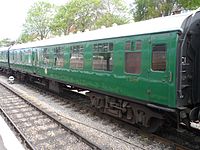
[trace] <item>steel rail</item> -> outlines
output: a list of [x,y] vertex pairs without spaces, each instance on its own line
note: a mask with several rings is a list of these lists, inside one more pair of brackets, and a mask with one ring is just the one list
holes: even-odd
[[[68,127],[57,119],[57,118],[53,116],[38,108],[35,104],[31,102],[25,97],[19,93],[11,87],[8,86],[4,83],[0,82],[0,84],[10,91],[14,94],[22,99],[28,104],[32,106],[37,110],[41,112],[43,114],[47,116],[54,121],[63,128],[71,133],[80,140],[82,141],[92,148],[92,149],[99,150],[104,149],[102,148],[101,148],[95,143],[79,134],[78,132]],[[24,135],[22,134],[25,139],[26,139]],[[23,132],[19,132],[20,134]]]
[[20,137],[26,145],[26,147],[30,149],[31,150],[36,150],[34,147],[29,141],[26,137],[16,125],[4,110],[4,109],[0,107],[0,110],[2,114],[7,120],[18,134],[19,137],[20,135]]
[[[131,126],[134,130],[142,134],[157,140],[173,147],[174,149],[179,150],[188,150],[191,148],[188,148],[177,143],[168,139],[166,139],[158,135],[151,133],[144,132],[144,131],[139,128],[135,126]],[[79,124],[89,127],[95,130],[110,136],[121,141],[134,146],[141,149],[146,150],[146,148],[138,146],[138,145],[124,140],[118,137],[112,135],[103,131],[98,129],[98,128],[88,126],[88,125],[72,119],[67,117],[63,117],[66,119]],[[43,91],[43,92],[47,92],[47,94],[51,92],[48,91],[43,90],[45,89],[40,89],[40,87],[37,87],[33,86],[33,88],[39,89]],[[117,121],[121,121],[123,120],[119,120],[115,118],[111,118],[114,119],[116,119]],[[53,92],[53,95],[58,96],[55,92],[54,94]],[[61,99],[62,97],[59,96]],[[73,93],[75,93],[74,91]]]
[[[140,129],[134,127],[134,129],[138,131],[138,132],[142,134],[147,135],[147,136],[162,142],[173,147],[174,149],[181,150],[187,150],[191,149],[187,147],[179,144],[176,142],[170,140],[158,135],[154,134],[148,134]],[[129,143],[129,142],[119,138],[120,137],[116,137],[107,133],[103,132],[102,131],[95,128],[92,129],[94,129],[110,136],[112,136],[112,137],[122,141],[126,143],[142,149],[146,149],[143,147],[141,147],[132,143]],[[64,117],[64,118],[77,123],[80,124],[85,125],[78,121],[76,121],[72,119]],[[59,122],[59,119],[58,121],[56,117],[55,119]],[[14,88],[13,90],[15,91]],[[10,88],[12,88],[11,86]],[[43,92],[43,89],[42,90]]]

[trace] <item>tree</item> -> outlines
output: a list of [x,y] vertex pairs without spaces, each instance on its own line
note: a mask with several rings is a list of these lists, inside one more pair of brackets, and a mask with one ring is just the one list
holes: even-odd
[[124,24],[128,22],[128,9],[125,4],[123,0],[103,0],[101,1],[102,5],[101,14],[99,18],[97,20],[95,24],[96,27],[94,28],[98,28],[102,26],[110,27],[111,26],[115,23],[119,25]]
[[101,26],[110,27],[114,24],[115,24],[119,25],[124,24],[128,22],[127,18],[124,18],[120,16],[109,13],[106,13],[104,14],[97,20],[95,24],[95,28],[100,28]]
[[178,2],[183,8],[188,9],[192,9],[190,10],[195,9],[196,9],[200,7],[200,1],[198,0],[178,0]]
[[60,6],[58,9],[58,10],[53,19],[53,21],[51,25],[51,29],[54,35],[60,35],[62,34],[67,35],[70,31],[70,30],[74,23],[73,15],[71,14],[69,14],[69,9],[66,7],[68,7],[67,3],[66,5]]
[[1,40],[0,41],[0,47],[7,47],[14,44],[15,42],[8,38],[6,38]]
[[162,16],[166,16],[171,15],[175,5],[176,7],[177,5],[177,0],[135,0],[134,4],[135,6],[136,7],[132,9],[134,18],[135,21],[139,21],[153,18]]
[[54,34],[59,35],[63,34],[65,35],[69,34],[69,32],[85,31],[85,29],[95,29],[104,26],[108,27],[115,23],[119,24],[123,24],[127,22],[127,9],[125,5],[123,0],[89,0],[85,1],[81,0],[72,0],[65,4],[66,5],[60,7],[57,12],[53,20],[52,27],[53,32],[54,30]]
[[20,43],[25,43],[29,42],[34,41],[35,37],[34,35],[31,35],[27,33],[23,32],[22,33],[18,39],[17,42]]
[[77,9],[75,15],[75,26],[77,30],[81,31],[85,31],[85,29],[92,29],[92,28],[100,14],[100,11],[102,7],[101,2],[101,0],[90,0],[86,1],[80,0],[74,0],[74,3],[72,0],[71,6],[76,8]]
[[96,20],[99,14],[99,11],[101,7],[101,1],[99,0],[89,0],[85,1],[81,0],[71,0],[70,2],[59,8],[53,20],[52,26],[51,26],[54,33],[59,35],[63,34],[65,35],[69,34],[69,32],[83,31],[86,29],[91,29],[92,26]]
[[102,1],[103,8],[102,12],[104,12],[117,15],[122,15],[126,14],[128,9],[126,5],[125,6],[125,1],[123,0],[102,0],[101,3]]
[[29,35],[31,35],[35,39],[42,40],[48,37],[48,36],[50,32],[51,23],[55,12],[54,6],[49,3],[41,1],[34,3],[33,5],[28,12],[26,19],[26,23],[24,25],[24,32]]

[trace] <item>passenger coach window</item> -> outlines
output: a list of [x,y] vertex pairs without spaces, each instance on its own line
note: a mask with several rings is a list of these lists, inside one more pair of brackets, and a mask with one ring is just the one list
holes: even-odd
[[12,64],[14,61],[14,57],[15,59],[14,54],[14,50],[12,50],[11,54],[12,52],[12,57],[11,55],[12,58],[12,62],[11,60]]
[[[127,41],[125,44],[125,72],[128,73],[135,74],[139,74],[141,71],[141,54],[142,46],[142,42],[143,41],[139,40],[135,42],[134,41],[130,42],[132,41]],[[127,44],[130,43],[131,47],[132,48],[127,49]],[[135,50],[134,48],[135,46]]]
[[17,55],[17,50],[15,50],[14,53],[14,62],[18,63],[17,62],[17,58],[18,60]]
[[142,48],[142,41],[141,40],[137,40],[136,43],[136,50],[141,50]]
[[94,44],[93,47],[93,69],[96,70],[112,71],[113,61],[113,43],[97,43],[99,44]]
[[164,44],[160,44],[158,45],[154,45],[152,49],[152,70],[157,71],[165,71],[166,69],[166,45]]
[[61,67],[65,66],[64,65],[64,47],[55,47],[54,50],[54,66]]
[[134,43],[131,41],[127,41],[125,45],[125,50],[134,50]]
[[20,55],[20,50],[17,50],[16,53],[16,62],[17,64],[21,64]]
[[50,63],[49,58],[49,53],[47,48],[44,48],[43,51],[43,57],[44,65],[48,65]]
[[22,59],[22,50],[20,50],[20,62],[24,61]]
[[83,57],[84,51],[83,45],[74,45],[76,46],[71,46],[70,49],[70,68],[78,69],[82,69],[83,67],[83,62],[84,64],[83,59],[84,61]]
[[23,62],[27,64],[27,65],[31,65],[32,61],[31,57],[32,59],[32,53],[31,49],[25,49],[23,52],[23,58],[24,56],[23,60],[24,58]]
[[5,60],[3,58],[3,52],[1,52],[0,55],[0,61],[1,61]]

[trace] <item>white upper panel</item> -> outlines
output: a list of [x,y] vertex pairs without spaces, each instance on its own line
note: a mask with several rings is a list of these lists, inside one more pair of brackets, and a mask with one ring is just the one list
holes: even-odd
[[13,49],[24,48],[41,46],[54,45],[58,44],[71,43],[84,41],[88,41],[101,39],[105,39],[117,37],[122,37],[134,35],[138,35],[145,34],[162,32],[169,31],[173,31],[178,30],[182,31],[181,25],[186,18],[196,12],[189,12],[191,13],[187,13],[169,16],[165,17],[161,17],[144,21],[138,22],[122,25],[91,31],[84,32],[66,36],[64,37],[54,38],[30,43],[15,45],[10,49]]
[[8,50],[9,47],[0,47],[0,51],[3,51]]

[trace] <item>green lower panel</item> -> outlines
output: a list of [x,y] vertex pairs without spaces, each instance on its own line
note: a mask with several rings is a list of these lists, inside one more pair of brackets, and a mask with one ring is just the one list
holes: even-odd
[[[127,97],[141,101],[150,102],[162,105],[166,105],[174,108],[175,102],[169,103],[168,99],[165,98],[169,96],[158,97],[150,99],[148,94],[147,92],[147,88],[148,80],[145,79],[147,78],[136,76],[117,76],[110,73],[90,72],[74,70],[65,69],[49,69],[51,68],[45,70],[44,68],[37,68],[37,73],[38,75],[47,77],[52,78],[56,80],[62,81],[67,83],[71,83],[86,87],[86,88],[99,90],[105,92],[107,92],[111,94],[119,95],[125,97]],[[164,92],[162,88],[160,92]],[[155,101],[155,99],[159,99],[159,101]],[[159,85],[157,87],[159,90]]]

